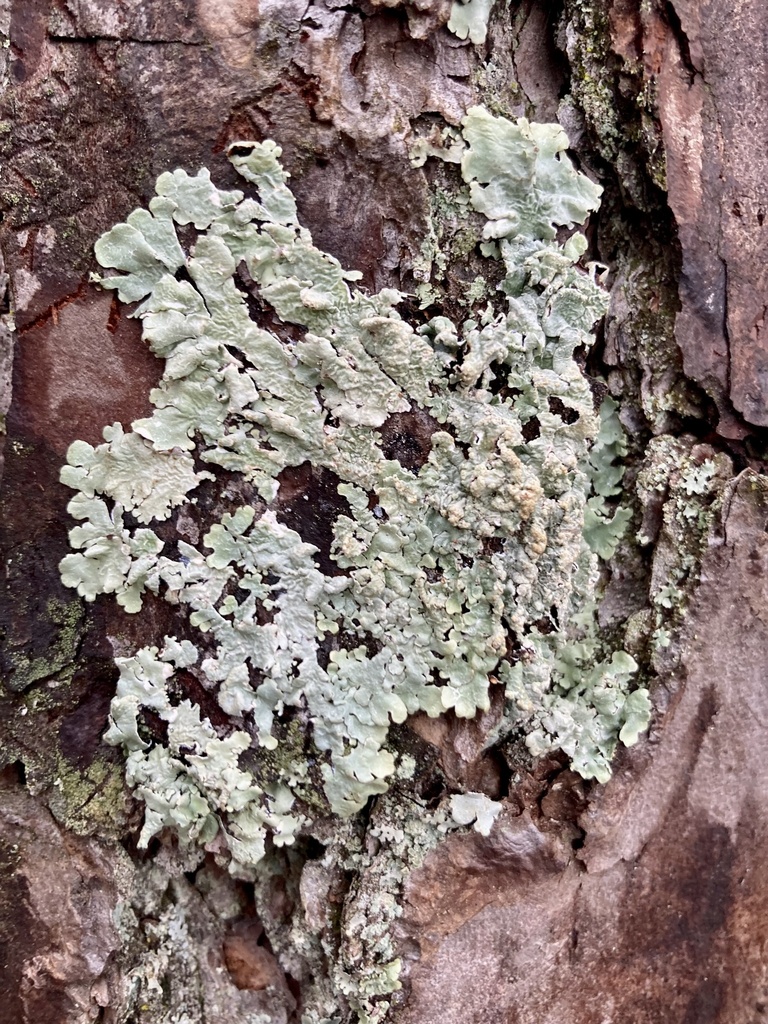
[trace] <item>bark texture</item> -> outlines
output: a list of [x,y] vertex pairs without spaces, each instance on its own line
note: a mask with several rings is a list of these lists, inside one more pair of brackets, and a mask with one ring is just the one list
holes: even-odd
[[[437,0],[9,0],[0,9],[5,37],[0,240],[9,284],[0,343],[0,412],[7,412],[2,507],[4,598],[0,611],[2,782],[0,793],[0,941],[4,966],[0,1016],[11,1024],[296,1022],[311,987],[321,985],[340,926],[383,881],[373,855],[359,875],[322,868],[307,842],[260,891],[180,852],[169,836],[144,855],[134,847],[142,812],[123,785],[122,755],[101,743],[116,679],[114,651],[150,642],[166,630],[160,602],[138,621],[104,600],[87,607],[60,583],[57,564],[68,549],[67,491],[57,480],[67,447],[76,437],[98,444],[104,424],[144,417],[160,369],[118,300],[88,285],[95,238],[148,198],[160,171],[208,166],[221,188],[236,185],[224,148],[238,138],[275,138],[315,243],[364,273],[363,285],[413,290],[430,210],[430,173],[411,169],[407,147],[415,127],[458,123],[469,104],[482,101],[495,112],[564,124],[580,163],[607,188],[591,245],[612,272],[611,308],[592,370],[606,376],[633,440],[626,483],[636,496],[632,534],[607,570],[602,626],[626,632],[652,684],[657,713],[649,736],[621,757],[607,786],[587,785],[555,757],[532,765],[507,751],[483,750],[492,722],[412,721],[426,795],[472,788],[505,800],[492,834],[445,837],[407,877],[393,939],[404,966],[389,1018],[402,1024],[591,1024],[597,1023],[757,1024],[768,1012],[768,770],[763,754],[768,726],[768,488],[762,475],[768,413],[766,234],[768,163],[768,9],[758,0],[520,0],[495,5],[486,42],[476,47],[447,32],[451,3]],[[715,501],[692,506],[683,469],[714,464],[722,482]],[[315,961],[283,938],[297,917],[325,950]],[[668,576],[681,569],[684,598],[668,610],[658,598]],[[652,610],[662,607],[669,645],[652,641]],[[448,293],[459,296],[468,284],[448,274]]]

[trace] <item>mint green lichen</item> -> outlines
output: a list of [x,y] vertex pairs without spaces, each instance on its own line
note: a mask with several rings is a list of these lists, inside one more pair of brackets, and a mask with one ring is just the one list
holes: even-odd
[[517,665],[502,664],[499,672],[521,718],[535,727],[526,736],[526,745],[532,754],[539,755],[558,748],[568,754],[573,768],[584,777],[606,782],[611,776],[610,763],[618,742],[631,746],[649,724],[651,707],[647,691],[641,688],[629,693],[629,683],[638,666],[632,657],[624,651],[616,651],[606,658],[592,621],[592,609],[574,618],[571,637],[564,642],[556,633],[542,634],[535,630],[525,638],[523,655]]
[[402,896],[411,873],[422,866],[430,852],[436,848],[448,830],[447,809],[443,806],[430,810],[417,800],[405,800],[392,789],[375,803],[364,833],[359,833],[358,844],[335,840],[326,850],[324,862],[354,873],[357,880],[345,903],[341,932],[341,944],[327,950],[333,965],[331,974],[336,990],[345,993],[350,1005],[357,1013],[362,1024],[378,1024],[390,1018],[393,1000],[381,998],[401,990],[399,949],[396,939],[397,922],[403,913]]
[[600,429],[589,458],[594,495],[588,499],[585,512],[584,535],[591,550],[606,560],[612,557],[632,517],[631,510],[619,507],[610,516],[604,499],[616,497],[622,493],[621,483],[624,472],[622,461],[627,453],[626,439],[618,417],[618,405],[610,396],[606,396],[600,405]]
[[[97,448],[75,441],[61,479],[78,491],[68,508],[83,523],[70,531],[73,552],[61,562],[62,579],[88,600],[109,592],[129,612],[138,612],[147,590],[179,608],[203,637],[199,645],[169,637],[118,661],[120,680],[106,739],[128,752],[127,779],[147,806],[141,846],[163,827],[229,856],[234,870],[249,871],[263,857],[266,837],[288,845],[305,822],[308,762],[272,759],[287,719],[298,713],[309,723],[317,770],[332,812],[349,817],[387,788],[398,761],[388,742],[389,726],[418,711],[469,717],[488,709],[492,676],[507,684],[515,722],[530,730],[531,750],[562,746],[583,774],[605,778],[616,741],[633,742],[647,717],[645,691],[628,694],[634,662],[621,652],[595,664],[596,640],[587,625],[570,626],[597,586],[597,561],[584,535],[592,482],[610,476],[609,462],[590,466],[590,449],[599,430],[590,392],[573,352],[592,343],[592,325],[605,312],[606,296],[593,277],[575,265],[587,243],[578,235],[559,245],[555,229],[580,223],[598,206],[600,191],[561,155],[568,141],[559,127],[510,122],[473,107],[464,119],[461,167],[475,212],[485,215],[485,256],[502,262],[503,278],[482,316],[458,326],[442,315],[415,329],[396,310],[402,294],[390,288],[373,295],[349,288],[360,276],[317,248],[299,221],[274,142],[233,146],[229,158],[259,197],[217,190],[207,172],[161,174],[154,200],[98,240],[99,263],[118,272],[99,281],[136,307],[150,349],[165,361],[164,377],[149,397],[156,411],[125,432],[114,424]],[[318,569],[315,548],[279,519],[279,473],[307,463],[337,475],[347,508],[333,523],[334,576]],[[220,468],[239,474],[259,495],[212,524],[199,544],[165,544],[149,525],[169,519],[178,508],[194,516],[194,491]],[[380,429],[392,415],[411,412],[433,424],[427,459],[414,473],[384,453]],[[188,700],[171,699],[183,672],[193,673],[232,720],[232,729],[218,729]],[[234,276],[241,263],[275,317],[295,328],[288,338],[254,323]],[[167,723],[167,741],[152,739],[141,724],[145,708]],[[188,254],[181,248],[175,226],[192,224],[200,234]]]
[[641,545],[655,544],[650,584],[651,609],[646,612],[644,621],[637,623],[651,651],[654,668],[668,670],[673,666],[669,660],[679,656],[671,642],[682,624],[690,597],[698,581],[703,557],[719,522],[733,476],[733,467],[730,457],[688,436],[659,435],[649,442],[636,482],[636,490],[645,514],[636,538]]
[[461,40],[469,38],[474,45],[481,45],[485,43],[490,15],[496,0],[458,0],[453,4],[447,28]]
[[495,821],[502,809],[502,804],[492,800],[485,794],[473,792],[454,795],[450,798],[450,809],[452,818],[455,823],[461,825],[473,825],[474,830],[485,836],[488,836]]

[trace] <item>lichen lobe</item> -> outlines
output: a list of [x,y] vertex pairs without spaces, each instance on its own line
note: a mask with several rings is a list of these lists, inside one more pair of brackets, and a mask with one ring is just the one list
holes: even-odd
[[[418,711],[467,717],[488,709],[490,686],[507,686],[506,729],[525,728],[532,752],[563,746],[582,775],[603,779],[619,736],[633,742],[649,717],[646,691],[629,692],[635,664],[624,652],[604,652],[583,609],[591,603],[598,568],[589,528],[608,552],[622,526],[600,504],[619,484],[612,467],[621,447],[605,418],[600,434],[589,387],[574,358],[574,350],[591,345],[593,324],[605,311],[605,293],[578,263],[586,244],[580,234],[559,245],[555,228],[579,225],[598,204],[600,191],[562,155],[568,141],[559,127],[513,123],[473,107],[463,122],[462,174],[486,227],[477,241],[486,259],[501,261],[503,281],[476,313],[459,324],[442,315],[417,328],[399,314],[400,293],[388,288],[370,296],[353,286],[359,275],[315,247],[298,216],[275,142],[238,143],[229,158],[256,195],[217,189],[207,171],[163,173],[147,210],[137,210],[97,242],[97,259],[116,273],[97,280],[136,307],[148,345],[165,363],[163,378],[150,395],[155,412],[125,431],[119,423],[104,429],[104,445],[72,444],[61,479],[77,491],[68,508],[76,520],[61,578],[89,601],[105,592],[134,614],[148,591],[179,607],[198,642],[167,637],[118,661],[120,679],[106,739],[126,749],[128,781],[147,806],[141,845],[165,826],[221,855],[235,872],[250,872],[264,855],[266,840],[289,845],[313,814],[319,784],[333,813],[349,817],[386,789],[398,763],[388,729]],[[280,519],[279,498],[286,471],[307,464],[340,483],[329,556],[337,569],[323,572],[316,547]],[[241,475],[259,496],[208,525],[200,544],[164,541],[152,527],[183,512],[195,518],[197,488],[225,470]],[[232,721],[229,730],[214,726],[178,688],[182,672],[193,673]],[[287,330],[256,325],[236,276],[243,265],[261,301]],[[390,441],[409,416],[422,425],[416,458],[400,457]],[[308,722],[311,757],[283,742],[294,722]],[[164,723],[164,740],[143,725],[147,710]],[[185,252],[176,228],[190,225],[197,239]]]

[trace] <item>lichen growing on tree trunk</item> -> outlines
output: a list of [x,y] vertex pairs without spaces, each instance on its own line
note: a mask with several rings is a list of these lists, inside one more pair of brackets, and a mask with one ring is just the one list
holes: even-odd
[[[763,1004],[764,798],[765,530],[762,364],[766,109],[755,48],[767,37],[764,5],[625,0],[451,4],[450,0],[282,1],[117,4],[36,0],[0,11],[12,45],[0,51],[0,72],[8,76],[0,132],[4,164],[0,239],[12,289],[3,324],[17,327],[1,522],[8,601],[0,605],[3,756],[0,859],[0,940],[8,940],[1,994],[13,1020],[171,1024],[223,1019],[275,1024],[372,1016],[408,1024],[509,1017],[531,1024],[617,1019],[747,1021]],[[70,442],[81,438],[80,457],[100,450],[103,424],[124,424],[108,441],[151,467],[160,425],[198,484],[165,520],[122,518],[126,533],[148,545],[129,554],[138,578],[160,557],[180,564],[177,534],[210,573],[233,574],[226,622],[247,602],[237,562],[272,505],[276,524],[319,550],[312,565],[322,579],[356,573],[365,531],[380,535],[382,518],[321,465],[286,465],[275,498],[204,460],[172,406],[152,407],[148,394],[174,390],[119,298],[87,284],[97,238],[149,199],[158,173],[207,166],[223,193],[243,187],[225,156],[234,140],[275,138],[315,248],[363,274],[349,295],[407,294],[383,316],[462,370],[491,352],[493,318],[509,311],[496,287],[507,275],[460,173],[462,118],[478,103],[499,117],[562,124],[576,165],[605,189],[587,231],[587,255],[608,267],[609,312],[594,344],[576,348],[577,382],[592,378],[604,448],[573,438],[579,421],[560,428],[594,482],[584,521],[602,561],[596,631],[603,649],[580,643],[580,661],[561,658],[566,615],[526,621],[510,690],[524,702],[534,687],[581,680],[619,649],[633,658],[657,708],[651,734],[618,753],[607,785],[581,778],[558,753],[530,756],[541,736],[532,720],[512,731],[502,686],[481,678],[472,718],[418,711],[401,724],[394,700],[382,712],[380,753],[391,753],[395,770],[374,781],[389,787],[348,818],[329,814],[323,776],[349,753],[317,750],[308,708],[289,706],[259,727],[238,712],[262,680],[231,680],[226,713],[201,674],[219,642],[150,588],[122,594],[143,609],[127,614],[109,593],[87,603],[59,580],[57,565],[68,553],[67,491],[57,481]],[[165,680],[172,663],[149,659],[173,711],[189,699],[210,723],[212,741],[251,730],[278,747],[250,747],[237,764],[265,790],[288,763],[315,761],[290,813],[307,818],[292,845],[277,847],[269,835],[253,882],[227,873],[226,810],[206,853],[166,828],[137,849],[146,806],[124,783],[125,752],[102,741],[123,664],[174,635],[168,657],[200,656]],[[388,413],[374,443],[413,488],[445,423],[423,407]],[[342,630],[317,642],[321,670],[349,681],[381,651]],[[251,274],[238,287],[258,328],[308,353],[304,328],[279,320]],[[136,716],[138,741],[165,748],[169,722],[147,708]],[[352,525],[342,538],[355,564],[343,569],[331,556],[332,524],[345,516]],[[255,520],[235,536],[222,517],[250,504]],[[568,418],[570,402],[541,403],[544,424]],[[537,439],[526,436],[513,451],[537,481],[541,470],[522,457]],[[341,413],[370,408],[367,391],[333,407]],[[176,225],[185,260],[199,229]],[[490,403],[523,403],[503,382]],[[173,501],[191,480],[182,471],[164,497]],[[474,449],[455,439],[458,474]],[[499,561],[495,535],[476,561]],[[602,497],[620,513],[605,532]],[[490,359],[488,391],[500,384],[498,360]],[[152,422],[153,442],[127,428]],[[188,779],[196,752],[178,752]],[[418,524],[445,511],[425,503]],[[211,438],[234,424],[211,418]],[[442,704],[446,679],[429,679]],[[585,395],[583,422],[598,428]]]

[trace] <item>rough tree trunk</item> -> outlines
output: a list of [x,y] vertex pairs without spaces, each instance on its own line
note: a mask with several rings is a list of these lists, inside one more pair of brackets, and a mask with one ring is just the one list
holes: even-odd
[[[405,1024],[757,1023],[768,1013],[768,763],[764,756],[768,715],[768,495],[763,474],[768,406],[766,215],[768,211],[768,10],[760,0],[500,0],[493,8],[485,42],[474,45],[448,31],[450,0],[4,0],[4,36],[2,244],[9,289],[0,342],[0,399],[7,413],[2,518],[6,594],[1,612],[0,1019],[11,1024],[291,1022],[336,998],[336,1020],[355,1020],[333,971],[366,966],[355,922],[389,886],[399,907],[388,940],[403,965],[386,1019]],[[606,573],[601,625],[622,635],[650,683],[655,709],[651,732],[619,755],[609,784],[584,783],[558,755],[537,761],[483,748],[482,722],[421,726],[423,794],[484,788],[505,806],[490,835],[452,833],[393,880],[371,840],[355,864],[328,866],[317,838],[300,841],[275,876],[255,883],[234,880],[210,857],[199,861],[164,835],[144,853],[135,846],[143,809],[124,784],[123,754],[101,741],[117,677],[113,652],[152,641],[167,628],[157,608],[139,625],[106,598],[88,606],[61,584],[57,565],[68,549],[67,491],[57,479],[68,446],[76,437],[99,443],[102,425],[144,416],[161,369],[117,298],[88,284],[96,237],[149,198],[158,173],[207,166],[221,188],[236,184],[224,151],[234,139],[276,139],[302,216],[319,246],[362,274],[364,287],[411,290],[430,215],[430,170],[411,168],[408,146],[416,129],[457,124],[474,102],[506,116],[564,124],[579,164],[606,189],[591,237],[592,253],[610,268],[611,306],[588,371],[607,380],[631,439],[624,485],[636,518]],[[697,495],[687,468],[716,464],[720,489]],[[672,575],[682,581],[674,601],[663,590]]]

